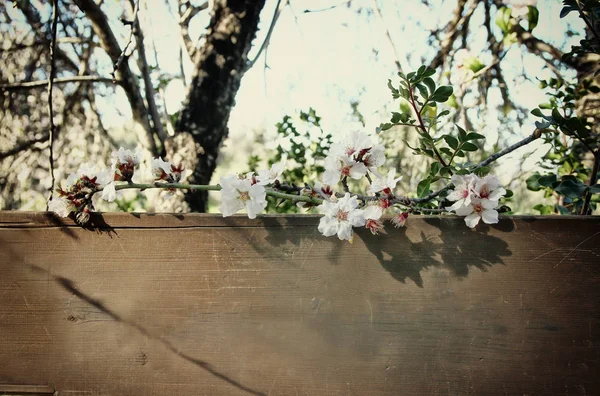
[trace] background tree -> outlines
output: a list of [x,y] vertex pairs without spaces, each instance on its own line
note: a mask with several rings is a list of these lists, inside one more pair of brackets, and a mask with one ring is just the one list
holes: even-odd
[[[215,1],[210,12],[208,2],[170,1],[179,22],[185,55],[195,60],[192,81],[182,70],[177,77],[188,82],[188,98],[174,120],[166,115],[164,99],[165,82],[173,77],[161,71],[154,44],[144,39],[145,25],[136,17],[147,13],[153,2],[122,1],[120,7],[90,0],[59,1],[59,17],[56,94],[58,132],[56,142],[59,172],[66,172],[73,153],[83,151],[92,158],[106,158],[115,144],[140,142],[150,153],[167,155],[173,161],[186,160],[186,166],[194,171],[191,182],[207,184],[213,174],[221,145],[227,134],[227,123],[236,92],[244,73],[257,59],[246,60],[264,2],[248,1]],[[564,57],[567,47],[553,45],[537,36],[536,25],[540,14],[536,0],[457,0],[453,3],[431,0],[415,1],[399,6],[397,2],[355,0],[343,3],[333,2],[293,15],[300,28],[322,29],[323,23],[310,23],[317,17],[344,8],[352,11],[380,31],[382,46],[373,45],[373,57],[390,65],[390,78],[393,70],[424,63],[442,70],[440,83],[457,77],[456,71],[470,70],[471,74],[464,74],[450,102],[456,109],[455,121],[469,130],[497,133],[494,149],[515,139],[514,133],[527,118],[528,110],[521,107],[515,92],[521,81],[535,81],[536,73],[523,66],[521,72],[512,70],[518,59],[539,59],[558,76],[569,70],[583,79],[595,63],[593,55]],[[0,81],[3,104],[0,154],[2,182],[2,208],[26,208],[33,193],[46,191],[48,125],[44,87],[47,76],[50,10],[49,5],[32,1],[15,1],[16,13],[1,4],[2,58]],[[125,128],[130,132],[116,140],[102,124],[102,109],[112,88],[111,71],[117,62],[120,66],[115,76],[118,89],[125,93],[138,128]],[[412,191],[427,165],[414,162],[402,140],[411,140],[406,131],[399,130],[382,137],[397,142],[392,154],[405,175],[406,191]],[[284,10],[305,6],[306,2],[274,0],[274,12],[267,20],[266,38],[256,52],[265,54],[278,30],[274,27]],[[405,30],[411,20],[420,23],[427,44],[409,51],[398,46],[404,35],[417,33]],[[186,202],[169,200],[167,210],[206,210],[206,193],[186,194]],[[190,23],[212,11],[203,40],[192,38]],[[352,97],[349,115],[364,125],[362,98]],[[449,18],[441,17],[435,26],[426,23],[431,17],[431,9],[453,6]],[[31,174],[10,172],[14,163],[30,163]],[[577,33],[565,23],[566,37]],[[124,52],[132,26],[134,39]],[[325,121],[328,115],[316,107]],[[265,73],[269,70],[265,56]],[[405,12],[409,5],[414,12]],[[392,61],[387,54],[396,54]]]

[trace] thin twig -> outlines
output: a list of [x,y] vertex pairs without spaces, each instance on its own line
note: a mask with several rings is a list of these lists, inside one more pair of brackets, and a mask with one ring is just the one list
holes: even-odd
[[113,70],[111,74],[113,78],[113,82],[116,82],[116,73],[124,59],[131,55],[126,55],[126,53],[133,40],[136,22],[138,19],[139,4],[139,0],[135,0],[135,6],[133,12],[133,21],[127,21],[122,18],[122,23],[130,25],[130,33],[128,41],[118,58],[114,65]]
[[48,96],[48,108],[50,128],[49,139],[49,165],[51,177],[51,185],[48,199],[46,203],[46,210],[48,210],[50,201],[52,200],[55,183],[54,164],[54,158],[53,147],[55,135],[55,130],[53,106],[53,87],[55,71],[55,56],[56,42],[58,18],[58,0],[53,0],[53,15],[51,31],[50,52],[50,68],[48,80],[48,86],[47,90]]
[[[514,144],[492,155],[472,168],[471,167],[471,172],[488,165],[495,161],[503,156],[508,154],[515,150],[528,144],[539,138],[544,130],[536,129],[533,134]],[[438,196],[440,194],[451,189],[453,186],[452,182],[442,188],[422,198],[410,198],[410,201],[416,203],[422,203],[427,202]]]
[[[275,9],[271,22],[271,23],[266,36],[254,58],[247,63],[247,69],[250,69],[256,62],[260,56],[263,51],[268,47],[272,33],[281,13],[289,1],[287,0],[282,4],[282,0],[278,0]],[[266,60],[266,53],[265,58]]]
[[373,8],[375,12],[381,20],[382,24],[385,29],[386,36],[389,42],[395,56],[395,63],[397,68],[399,72],[402,72],[402,67],[400,61],[398,52],[390,33],[389,29],[388,29],[382,14],[379,6],[377,0],[373,0],[374,7]]
[[[78,76],[55,78],[52,80],[53,85],[65,84],[75,82],[98,82],[111,84],[114,83],[118,83],[120,81],[110,78],[92,75],[88,75],[84,76]],[[13,91],[25,89],[48,87],[49,83],[49,80],[41,80],[37,81],[32,81],[15,83],[0,85],[0,91]]]

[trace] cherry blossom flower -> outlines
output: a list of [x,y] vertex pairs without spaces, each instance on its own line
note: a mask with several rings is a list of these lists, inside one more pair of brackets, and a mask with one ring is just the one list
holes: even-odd
[[102,193],[101,198],[109,202],[113,202],[116,198],[117,195],[114,181],[105,186],[103,189]]
[[184,170],[183,165],[174,165],[167,161],[161,160],[163,158],[160,157],[151,159],[151,170],[154,177],[156,181],[164,181],[168,183],[179,183],[183,179],[185,179],[184,174]]
[[448,201],[456,201],[452,206],[445,208],[450,211],[454,211],[464,206],[469,205],[473,196],[473,190],[474,186],[478,179],[477,175],[471,174],[469,175],[454,175],[451,177],[451,181],[455,188],[455,189],[451,191],[447,197]]
[[112,172],[108,169],[100,169],[96,164],[86,163],[80,166],[77,171],[69,175],[65,187],[59,187],[57,190],[59,196],[49,203],[49,209],[63,217],[67,216],[74,211],[76,220],[81,224],[86,224],[90,217],[90,213],[94,207],[92,200],[94,193],[102,189],[112,182],[113,176]]
[[495,175],[488,175],[481,179],[477,178],[474,184],[473,191],[474,195],[482,199],[488,199],[491,201],[497,201],[501,198],[506,194],[506,190],[500,186],[500,183],[498,179]]
[[258,212],[262,211],[267,206],[266,197],[266,192],[265,187],[256,183],[253,184],[251,178],[240,178],[235,175],[229,175],[220,178],[220,184],[222,188],[222,201],[219,209],[224,217],[230,216],[243,209],[246,209],[249,218],[252,219],[256,218]]
[[372,147],[371,140],[370,136],[365,133],[361,131],[352,131],[347,135],[339,142],[333,143],[331,147],[331,155],[336,156],[342,156],[351,157],[355,154]]
[[259,170],[257,178],[259,184],[264,186],[278,181],[282,174],[285,169],[285,160],[280,161],[280,162],[273,164],[269,170]]
[[391,221],[394,225],[395,228],[399,228],[404,227],[406,221],[409,215],[408,212],[402,212],[400,213],[394,214],[391,219]]
[[499,202],[486,199],[473,198],[470,204],[462,207],[456,210],[456,214],[460,216],[465,216],[465,223],[470,228],[474,228],[482,219],[484,223],[491,224],[495,224],[499,222],[498,213],[495,209]]
[[324,182],[330,185],[336,185],[339,181],[341,177],[350,177],[354,179],[360,179],[366,174],[367,170],[366,166],[362,162],[358,162],[345,156],[331,157],[332,156],[326,158],[325,163],[325,171],[323,177]]
[[49,201],[48,207],[50,211],[54,212],[61,217],[68,217],[70,213],[74,211],[76,208],[72,201],[65,198],[59,197],[55,197]]
[[395,178],[396,171],[392,169],[388,173],[387,177],[382,177],[381,175],[377,175],[377,177],[368,188],[369,193],[374,194],[378,192],[383,192],[387,196],[391,196],[398,182],[402,180],[402,176]]
[[365,227],[369,229],[373,235],[377,235],[384,227],[382,222],[380,219],[383,214],[383,209],[378,205],[369,205],[363,212],[365,220]]
[[[307,185],[301,190],[300,195],[304,196],[308,196],[312,198],[318,198],[328,200],[331,198],[334,193],[329,185],[324,185],[320,182],[317,181],[313,187]],[[300,201],[295,204],[300,208],[310,208],[316,205],[308,202]]]
[[369,149],[365,149],[365,153],[361,156],[362,160],[365,165],[369,170],[373,171],[384,164],[386,160],[385,153],[385,148],[382,144],[378,144]]
[[120,147],[118,151],[113,151],[112,156],[113,160],[112,165],[114,172],[114,181],[131,181],[134,173],[135,167],[139,165],[141,161],[141,151],[138,147],[134,152]]
[[352,242],[353,238],[353,232],[352,227],[365,226],[364,210],[358,209],[358,200],[356,196],[351,196],[347,192],[344,197],[335,202],[331,201],[324,201],[318,208],[325,216],[320,219],[318,230],[325,236],[330,236],[337,235],[340,240],[347,240]]

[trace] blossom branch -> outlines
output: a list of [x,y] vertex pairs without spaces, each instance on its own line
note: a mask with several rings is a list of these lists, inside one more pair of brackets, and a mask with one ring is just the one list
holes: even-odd
[[[222,187],[219,185],[203,185],[179,183],[165,183],[158,182],[154,183],[129,183],[115,186],[115,191],[131,189],[138,189],[142,191],[148,189],[181,189],[203,191],[221,191]],[[323,203],[322,199],[280,192],[273,189],[266,189],[266,195],[278,198],[290,200],[296,202],[305,202],[317,205]],[[100,192],[104,189],[98,189],[93,192]]]
[[[488,165],[500,158],[510,153],[515,150],[528,144],[539,138],[544,131],[536,128],[533,134],[514,144],[492,155],[472,168],[471,171],[472,172],[483,167]],[[428,202],[442,193],[452,189],[454,184],[450,183],[438,190],[422,198],[410,198],[410,201],[416,203],[421,203]]]

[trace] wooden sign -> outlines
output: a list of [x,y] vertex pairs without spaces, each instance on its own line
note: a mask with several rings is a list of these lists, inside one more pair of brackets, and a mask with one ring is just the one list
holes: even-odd
[[410,217],[404,229],[386,228],[388,235],[373,236],[366,230],[358,230],[353,244],[322,236],[317,232],[318,216],[265,216],[254,220],[206,215],[105,214],[93,217],[94,228],[83,228],[47,213],[0,212],[0,394],[115,395],[470,395],[481,394],[600,395],[600,217],[506,217],[496,226],[481,225],[471,231],[460,218]]

